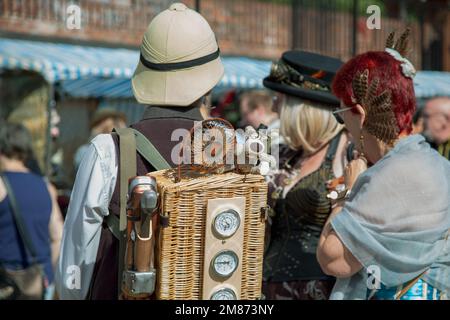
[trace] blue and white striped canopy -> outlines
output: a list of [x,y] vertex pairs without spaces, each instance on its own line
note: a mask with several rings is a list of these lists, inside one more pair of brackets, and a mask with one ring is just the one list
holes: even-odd
[[[264,61],[242,57],[222,57],[222,61],[225,69],[225,74],[217,86],[217,88],[239,88],[243,89],[262,88],[262,79],[269,74],[271,61]],[[98,77],[92,77],[63,81],[61,84],[63,91],[75,97],[97,97],[120,98],[132,98],[132,93],[130,78],[116,78],[98,79]]]
[[[0,39],[0,69],[26,70],[38,72],[50,83],[60,83],[60,88],[64,93],[74,97],[113,98],[133,98],[130,82],[134,69],[139,59],[139,50],[93,47],[11,39]],[[262,79],[269,73],[271,62],[243,57],[222,57],[226,73],[218,85],[219,88],[238,88],[242,89],[263,88]],[[417,98],[426,98],[441,95],[450,96],[450,72],[421,71],[417,73],[414,81]]]
[[130,78],[133,73],[136,62],[139,58],[139,52],[134,50],[102,48],[63,44],[10,39],[0,39],[0,67],[7,69],[17,69],[39,72],[49,83],[53,83],[64,80],[75,80],[83,78]]
[[437,96],[450,96],[450,72],[428,71],[418,71],[414,79],[414,83],[415,93],[417,98],[429,98]]
[[[0,68],[6,69],[34,71],[39,73],[50,83],[60,83],[63,91],[75,97],[89,97],[132,98],[130,80],[139,59],[139,51],[127,49],[91,47],[67,44],[53,43],[11,39],[0,39]],[[222,57],[225,70],[225,74],[218,86],[223,87],[262,88],[262,80],[270,71],[270,61],[264,61],[240,57]]]

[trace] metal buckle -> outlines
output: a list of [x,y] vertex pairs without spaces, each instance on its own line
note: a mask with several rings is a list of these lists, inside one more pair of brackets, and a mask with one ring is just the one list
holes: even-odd
[[130,292],[132,294],[153,294],[155,288],[156,276],[156,272],[157,271],[153,270],[148,272],[126,271],[123,274],[123,282],[125,286],[126,291]]

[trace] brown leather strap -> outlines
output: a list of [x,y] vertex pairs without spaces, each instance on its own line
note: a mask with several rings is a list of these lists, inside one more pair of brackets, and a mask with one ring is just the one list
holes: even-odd
[[136,158],[136,142],[134,132],[131,128],[123,128],[119,129],[115,129],[119,137],[120,159],[120,208],[119,231],[120,236],[119,241],[119,253],[118,276],[118,295],[120,298],[125,255],[126,243],[126,231],[127,223],[126,210],[127,204],[128,184],[129,178],[136,176],[137,169]]
[[129,128],[123,128],[115,130],[119,136],[120,156],[120,223],[119,227],[122,232],[126,230],[127,223],[126,214],[127,197],[128,189],[128,184],[129,178],[136,176],[136,142],[134,133],[133,129]]

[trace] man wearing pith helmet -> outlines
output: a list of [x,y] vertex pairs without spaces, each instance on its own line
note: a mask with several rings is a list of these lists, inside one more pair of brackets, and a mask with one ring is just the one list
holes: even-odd
[[[138,65],[132,78],[132,87],[134,95],[139,103],[148,106],[141,121],[131,126],[151,142],[163,159],[159,161],[175,167],[171,157],[172,150],[179,141],[171,141],[172,132],[177,129],[192,129],[194,121],[203,120],[199,108],[209,99],[205,98],[222,77],[224,70],[219,54],[219,48],[214,34],[206,20],[199,14],[180,3],[175,3],[152,20],[143,37]],[[113,234],[113,229],[108,222],[109,218],[120,216],[123,202],[121,188],[121,150],[127,152],[128,145],[120,143],[125,140],[118,129],[117,133],[99,135],[92,140],[78,171],[72,194],[64,229],[63,239],[57,273],[57,288],[60,299],[118,299],[119,252],[119,242]],[[136,171],[130,176],[143,175],[156,169],[150,162],[136,151]]]

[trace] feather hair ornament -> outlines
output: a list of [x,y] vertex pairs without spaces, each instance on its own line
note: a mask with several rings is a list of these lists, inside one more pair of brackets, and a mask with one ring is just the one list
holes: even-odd
[[399,39],[394,43],[395,32],[394,31],[390,33],[386,41],[386,46],[385,51],[395,58],[397,60],[401,62],[401,66],[403,75],[412,79],[416,75],[416,70],[412,64],[406,57],[410,51],[409,44],[410,28],[407,28],[401,35]]
[[360,104],[364,109],[366,113],[366,119],[363,126],[366,130],[368,132],[382,141],[390,145],[398,138],[399,130],[395,115],[391,108],[391,92],[387,90],[378,95],[376,94],[378,89],[379,79],[373,79],[370,84],[368,80],[369,76],[369,70],[366,69],[362,72],[358,72],[353,79],[352,84],[353,95],[352,99],[354,103]]
[[405,57],[408,55],[409,49],[409,44],[410,28],[407,28],[401,35],[399,39],[398,38],[394,45],[394,43],[395,31],[391,32],[388,37],[386,41],[386,48],[388,48],[396,50],[401,56]]

